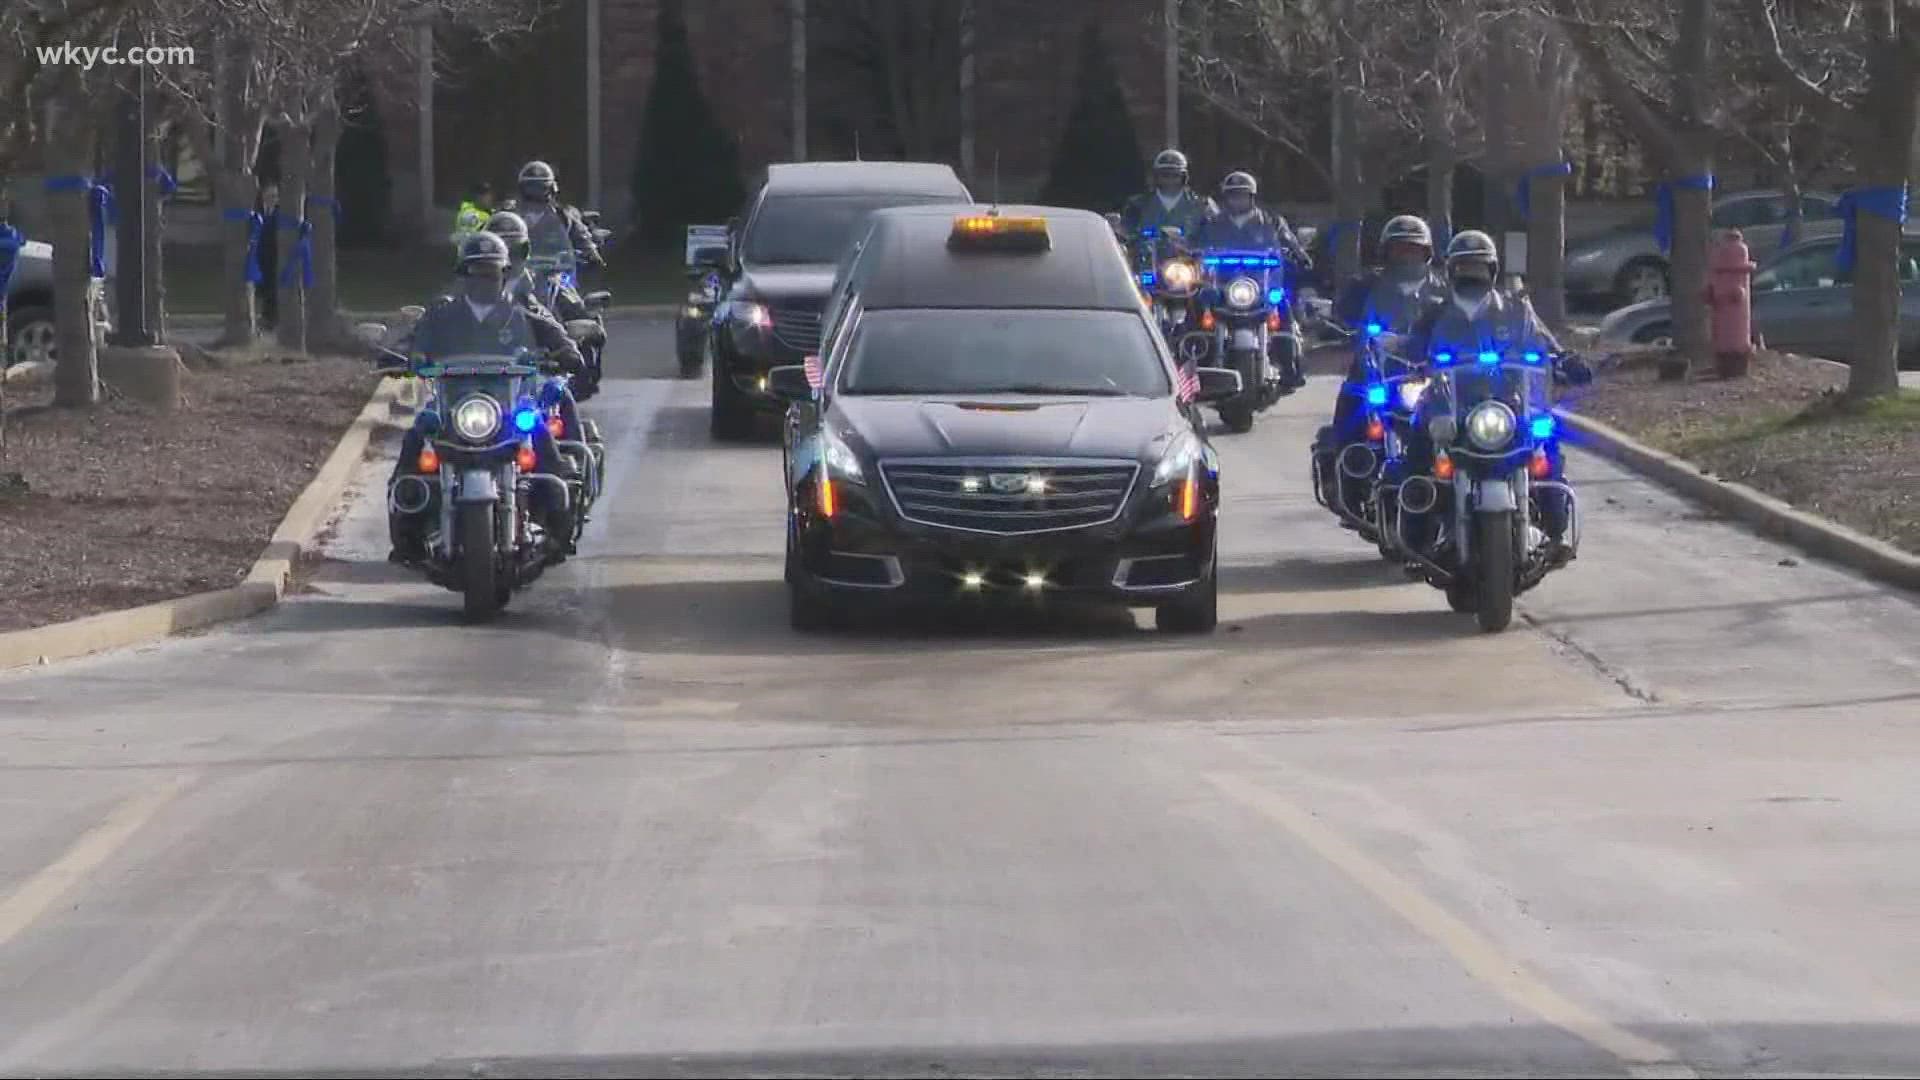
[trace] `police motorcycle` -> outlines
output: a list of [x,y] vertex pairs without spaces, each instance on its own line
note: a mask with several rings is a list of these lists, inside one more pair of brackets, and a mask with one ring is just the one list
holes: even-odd
[[[1577,497],[1569,483],[1551,478],[1559,453],[1559,426],[1548,401],[1563,356],[1534,348],[1504,349],[1492,343],[1435,343],[1428,367],[1430,385],[1421,396],[1412,421],[1424,431],[1431,455],[1428,468],[1412,470],[1391,486],[1396,509],[1384,533],[1410,572],[1445,592],[1453,611],[1474,613],[1482,631],[1497,632],[1510,625],[1514,600],[1577,555],[1580,530]],[[1543,521],[1542,496],[1551,493],[1564,497],[1566,548],[1555,554],[1538,522]]]
[[1204,366],[1219,366],[1240,372],[1243,388],[1241,393],[1215,406],[1230,432],[1243,433],[1251,429],[1256,415],[1293,391],[1284,385],[1282,366],[1275,359],[1276,354],[1289,349],[1297,360],[1299,347],[1292,324],[1288,284],[1289,258],[1279,249],[1251,250],[1209,249],[1200,256],[1204,286],[1198,298],[1195,330],[1181,339],[1182,357]]
[[[605,339],[605,313],[611,307],[612,293],[605,289],[579,295],[589,318],[569,320],[567,326],[587,361],[589,373],[586,386],[579,388],[581,397],[590,397],[597,392],[603,369],[602,365]],[[536,298],[550,311],[558,312],[565,310],[559,301],[564,293],[578,289],[578,261],[574,252],[570,249],[556,252],[538,252],[528,256],[525,265],[534,278]],[[603,243],[612,236],[610,231],[598,226],[598,211],[582,211],[581,216],[590,226],[596,244]]]
[[[596,464],[592,478],[567,478],[539,471],[534,444],[536,430],[544,426],[551,437],[564,400],[565,376],[544,376],[539,354],[523,349],[513,356],[457,353],[421,361],[393,349],[380,324],[363,324],[363,334],[379,355],[377,373],[425,380],[430,389],[418,420],[426,437],[413,473],[396,476],[388,491],[389,510],[404,515],[426,513],[438,499],[438,519],[427,524],[425,574],[431,582],[463,595],[464,613],[471,619],[489,619],[545,571],[555,549],[532,510],[533,491],[543,487],[570,509],[577,537],[598,487],[598,467],[605,459],[597,429],[584,422],[580,438],[554,441],[561,453]],[[402,309],[403,318],[417,320],[425,310],[416,306]]]
[[724,262],[728,250],[723,245],[702,246],[691,254],[686,273],[689,280],[689,289],[676,319],[676,356],[680,377],[686,379],[697,378],[703,368],[707,335],[723,293],[722,278],[716,266]]
[[[1389,332],[1381,320],[1371,317],[1358,332],[1336,326],[1339,335],[1353,343],[1364,378],[1359,380],[1361,439],[1336,447],[1314,445],[1311,458],[1311,486],[1316,502],[1379,549],[1384,558],[1401,562],[1394,534],[1398,528],[1397,486],[1408,476],[1408,452],[1419,435],[1416,426],[1420,405],[1432,381],[1424,370],[1400,356],[1405,338]],[[1341,392],[1357,392],[1344,385]]]
[[[1201,342],[1187,340],[1196,334],[1194,301],[1203,281],[1199,263],[1192,256],[1183,229],[1177,226],[1143,226],[1134,236],[1120,236],[1129,254],[1140,289],[1152,306],[1153,315],[1164,336],[1183,361],[1198,364],[1204,361],[1206,355],[1198,350]],[[1108,220],[1118,231],[1121,227],[1119,214],[1108,214]]]

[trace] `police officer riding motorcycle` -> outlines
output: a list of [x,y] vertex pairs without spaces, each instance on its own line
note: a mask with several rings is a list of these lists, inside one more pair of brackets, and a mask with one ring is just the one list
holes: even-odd
[[[576,530],[584,527],[586,513],[603,488],[604,446],[597,423],[580,417],[572,376],[563,375],[552,378],[542,390],[542,404],[554,414],[548,422],[557,444],[582,476],[574,498]],[[539,293],[539,281],[526,265],[530,246],[524,221],[516,212],[502,211],[491,216],[483,230],[499,236],[508,246],[510,261],[507,273],[506,294],[516,304],[543,309],[546,313],[562,319],[564,329],[585,356],[590,349],[602,348],[606,340],[604,326],[589,307],[567,317],[545,308]]]
[[1429,583],[1445,590],[1454,610],[1474,613],[1482,630],[1499,631],[1510,623],[1513,599],[1576,556],[1578,543],[1577,501],[1568,483],[1556,420],[1551,411],[1550,380],[1581,384],[1591,381],[1591,371],[1580,358],[1566,353],[1526,300],[1497,290],[1499,260],[1491,237],[1469,230],[1456,236],[1446,252],[1448,299],[1425,312],[1412,332],[1408,357],[1425,362],[1433,383],[1420,401],[1415,428],[1425,435],[1412,446],[1413,471],[1396,492],[1404,554]]
[[513,591],[574,551],[575,523],[568,487],[578,478],[548,429],[531,410],[530,381],[543,363],[570,375],[584,370],[582,357],[562,326],[534,300],[517,304],[506,293],[509,252],[498,234],[482,231],[465,241],[459,259],[460,294],[440,297],[426,309],[400,343],[375,362],[384,371],[432,378],[435,392],[405,436],[389,485],[390,561],[422,568],[433,581],[466,594],[467,614],[484,618],[504,604]]
[[[1352,356],[1336,400],[1332,423],[1318,431],[1312,451],[1315,497],[1346,523],[1379,542],[1383,519],[1391,519],[1391,487],[1404,477],[1392,476],[1413,433],[1406,429],[1425,383],[1419,367],[1404,359],[1406,339],[1425,312],[1447,299],[1447,282],[1435,267],[1432,232],[1424,218],[1402,214],[1385,223],[1379,248],[1384,264],[1361,271],[1342,288],[1332,311],[1337,324],[1352,340]],[[1390,488],[1376,487],[1384,475]]]
[[[596,231],[577,208],[557,200],[557,177],[551,165],[541,160],[527,161],[517,176],[519,198],[502,207],[521,218],[530,248],[525,264],[535,280],[542,303],[562,320],[598,319],[597,309],[604,309],[611,295],[600,291],[583,298],[577,290],[579,268],[583,265],[604,269],[605,263],[596,240]],[[582,401],[597,393],[602,374],[604,328],[598,339],[581,343],[587,369],[574,390]]]
[[1175,344],[1192,329],[1194,295],[1202,283],[1199,262],[1189,257],[1193,234],[1214,208],[1211,200],[1190,190],[1187,157],[1176,149],[1164,150],[1154,158],[1149,191],[1129,198],[1118,215],[1117,231],[1128,251],[1142,290],[1152,298],[1157,322],[1170,343]]
[[1303,263],[1306,254],[1284,219],[1256,206],[1257,184],[1251,173],[1236,171],[1224,178],[1220,190],[1222,205],[1200,225],[1194,237],[1206,282],[1200,298],[1197,331],[1180,338],[1182,361],[1231,367],[1242,374],[1243,392],[1218,404],[1220,415],[1231,431],[1249,430],[1255,414],[1306,383],[1300,365],[1301,347],[1292,313],[1292,271]]

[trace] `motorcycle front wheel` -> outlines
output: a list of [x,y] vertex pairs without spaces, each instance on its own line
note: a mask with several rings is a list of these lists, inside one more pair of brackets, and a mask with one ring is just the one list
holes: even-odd
[[1250,350],[1236,350],[1229,355],[1228,366],[1241,374],[1243,384],[1242,393],[1229,400],[1221,403],[1218,409],[1220,417],[1230,432],[1238,434],[1250,431],[1253,425],[1257,402],[1261,393],[1261,359],[1258,353]]
[[489,503],[470,503],[459,507],[457,526],[460,545],[461,575],[465,617],[472,621],[481,621],[492,617],[503,605],[502,590],[496,579],[496,566],[494,536],[494,506]]
[[1514,594],[1514,514],[1509,511],[1474,514],[1474,534],[1476,577],[1474,592],[1476,601],[1475,612],[1477,623],[1483,632],[1500,632],[1511,623]]

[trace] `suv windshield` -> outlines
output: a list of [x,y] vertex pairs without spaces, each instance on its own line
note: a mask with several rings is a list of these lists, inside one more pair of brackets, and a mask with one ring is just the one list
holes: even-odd
[[1014,310],[890,310],[869,313],[859,322],[840,389],[846,394],[953,395],[1011,394],[1158,397],[1170,393],[1169,379],[1145,324],[1136,314],[1112,311]]
[[889,207],[962,201],[955,197],[888,193],[852,195],[771,196],[764,201],[749,226],[744,240],[743,259],[749,263],[770,264],[835,263],[862,218],[872,211]]

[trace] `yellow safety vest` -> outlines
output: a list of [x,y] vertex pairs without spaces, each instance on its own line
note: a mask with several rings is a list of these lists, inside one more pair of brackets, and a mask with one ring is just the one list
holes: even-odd
[[491,215],[486,211],[470,201],[463,201],[457,212],[452,240],[457,252],[468,238],[483,229]]

